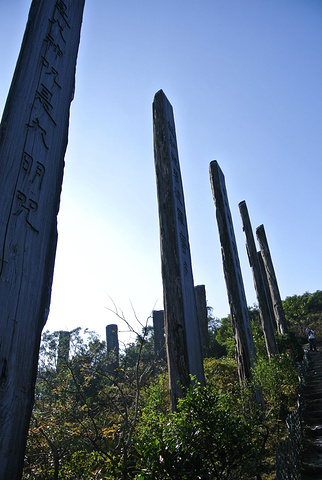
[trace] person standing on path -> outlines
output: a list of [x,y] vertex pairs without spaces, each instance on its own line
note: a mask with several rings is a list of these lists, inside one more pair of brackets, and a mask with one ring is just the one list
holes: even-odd
[[316,347],[315,338],[315,333],[313,329],[312,328],[308,328],[308,339],[309,341],[310,351],[317,351]]

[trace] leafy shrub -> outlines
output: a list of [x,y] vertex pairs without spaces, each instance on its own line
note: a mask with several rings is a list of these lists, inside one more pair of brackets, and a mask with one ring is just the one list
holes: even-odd
[[190,387],[184,398],[179,400],[176,412],[168,415],[168,420],[164,416],[162,422],[154,415],[145,417],[145,411],[142,415],[142,423],[149,425],[150,429],[139,427],[135,441],[135,445],[138,456],[136,480],[157,479],[162,480],[171,479],[182,480],[195,479],[210,480],[254,478],[262,449],[262,439],[259,433],[257,422],[248,418],[236,409],[232,409],[224,395],[219,393],[216,389],[196,385]]
[[61,470],[59,478],[69,480],[99,480],[113,478],[110,474],[111,461],[105,457],[107,456],[100,453],[101,452],[79,450],[73,454],[68,463],[65,464]]
[[253,378],[254,384],[262,389],[265,402],[266,411],[279,420],[285,420],[287,414],[296,404],[297,396],[296,392],[298,381],[297,368],[294,363],[290,352],[274,355],[270,360],[262,357],[258,358],[253,370]]
[[204,369],[206,381],[207,385],[213,387],[220,392],[224,392],[227,396],[229,394],[233,396],[235,401],[237,396],[240,395],[240,387],[239,383],[237,365],[236,360],[228,357],[223,357],[219,359],[211,358],[206,358],[204,361]]

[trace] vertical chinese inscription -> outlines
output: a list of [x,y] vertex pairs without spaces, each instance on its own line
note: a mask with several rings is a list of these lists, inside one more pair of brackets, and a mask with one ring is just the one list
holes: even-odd
[[39,61],[41,65],[29,115],[26,124],[26,130],[21,160],[21,165],[16,184],[16,197],[13,205],[12,216],[23,218],[27,226],[37,233],[41,227],[37,212],[41,198],[41,190],[46,171],[46,163],[50,157],[49,152],[52,142],[55,137],[55,130],[57,126],[57,112],[55,107],[64,93],[59,82],[59,72],[67,46],[68,33],[72,33],[70,24],[68,22],[68,7],[62,0],[55,2],[51,18],[47,20],[47,26],[42,44],[42,49]]
[[161,253],[164,300],[166,341],[172,403],[173,408],[181,393],[178,383],[182,385],[190,385],[190,374],[194,375],[203,385],[204,379],[198,322],[196,310],[191,259],[186,215],[174,120],[172,107],[162,90],[155,95],[153,106],[154,149],[159,211]]
[[169,115],[167,122],[167,133],[168,137],[169,153],[172,176],[173,196],[176,227],[178,238],[181,272],[184,280],[192,272],[190,254],[190,250],[188,236],[188,232],[184,200],[182,180],[180,169],[174,121],[173,116]]
[[25,446],[32,407],[41,332],[48,316],[57,238],[57,220],[64,165],[64,157],[67,144],[70,105],[74,91],[76,61],[79,43],[84,1],[60,0],[33,0],[20,52],[0,128],[0,339],[0,478],[14,480],[21,478]]
[[216,214],[221,245],[224,273],[230,307],[233,328],[235,340],[236,355],[238,366],[239,376],[241,383],[245,384],[251,375],[251,370],[255,357],[255,353],[246,299],[240,265],[237,247],[224,176],[217,162],[214,161],[210,163],[210,177],[215,205],[216,205]]

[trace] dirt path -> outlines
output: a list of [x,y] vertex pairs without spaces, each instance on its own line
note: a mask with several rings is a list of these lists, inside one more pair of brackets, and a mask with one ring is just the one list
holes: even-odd
[[322,479],[322,348],[320,344],[318,347],[319,351],[315,352],[308,352],[308,367],[307,374],[303,391],[303,398],[304,402],[303,409],[303,440],[302,463],[302,469],[301,476],[302,480],[311,480]]

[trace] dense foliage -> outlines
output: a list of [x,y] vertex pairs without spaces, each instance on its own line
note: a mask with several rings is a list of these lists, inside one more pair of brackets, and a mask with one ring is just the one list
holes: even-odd
[[307,327],[313,327],[318,338],[322,338],[322,323],[321,319],[322,307],[322,291],[318,290],[312,294],[307,292],[302,295],[294,295],[286,298],[283,302],[283,307],[285,315],[293,331],[298,337],[303,339],[307,337],[305,331]]
[[[285,433],[285,417],[296,406],[297,368],[301,350],[299,342],[306,342],[305,326],[314,326],[318,337],[322,332],[322,291],[300,296],[287,297],[283,303],[290,331],[289,336],[278,338],[280,353],[268,361],[257,307],[249,308],[257,356],[253,374],[253,380],[247,389],[240,388],[234,356],[234,341],[229,317],[220,321],[210,316],[209,327],[210,341],[205,353],[204,363],[207,387],[202,387],[192,379],[192,384],[180,401],[175,412],[170,411],[168,380],[165,362],[154,359],[153,328],[144,328],[135,341],[121,352],[118,369],[109,369],[105,345],[94,333],[77,329],[71,332],[69,356],[58,359],[59,332],[45,332],[42,339],[34,408],[30,426],[23,480],[92,480],[133,479],[137,480],[158,479],[199,479],[203,480],[238,479],[272,479],[274,475],[274,454],[277,445]],[[261,388],[265,404],[264,411],[257,405],[254,392]]]
[[[152,388],[153,409],[148,405],[143,411],[137,435],[134,440],[136,449],[139,454],[136,479],[144,480],[153,478],[164,479],[176,479],[180,480],[197,479],[228,478],[233,479],[252,478],[256,471],[260,457],[257,453],[262,450],[263,442],[256,416],[252,417],[244,414],[238,405],[232,404],[226,395],[211,387],[201,388],[199,384],[188,389],[184,398],[180,400],[176,412],[160,418],[158,401]],[[162,395],[157,398],[162,402]]]

